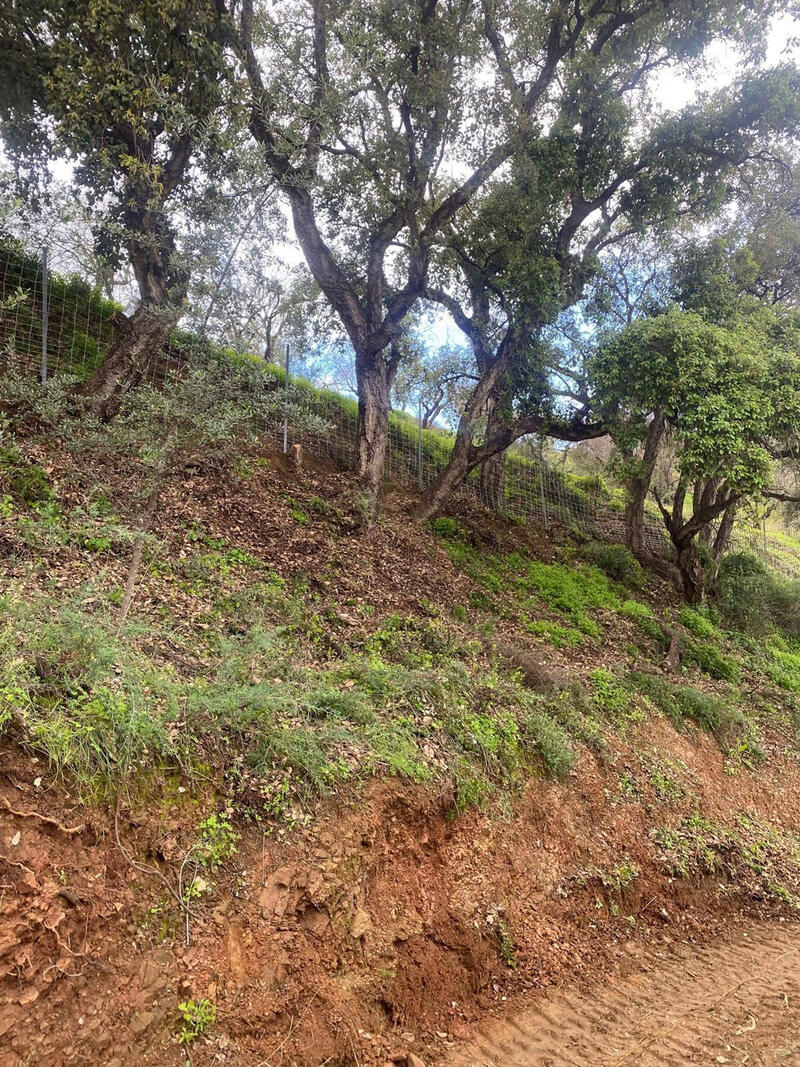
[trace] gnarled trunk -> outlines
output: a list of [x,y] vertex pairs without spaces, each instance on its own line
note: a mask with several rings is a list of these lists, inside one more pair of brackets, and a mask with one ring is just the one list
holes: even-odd
[[505,453],[501,452],[482,462],[480,474],[480,482],[483,499],[485,504],[495,510],[502,511],[505,501]]
[[636,464],[627,479],[627,498],[625,510],[625,533],[627,546],[638,558],[647,550],[644,523],[644,506],[650,487],[661,441],[665,431],[665,419],[663,413],[656,411],[648,427],[642,458],[637,463],[630,454],[627,458],[630,464]]
[[152,310],[141,304],[132,317],[121,321],[118,326],[116,336],[108,353],[89,380],[82,385],[81,392],[89,399],[89,407],[106,422],[117,414],[125,394],[142,381],[166,342],[178,316],[174,313],[169,315]]
[[680,575],[683,594],[688,603],[693,604],[701,603],[705,594],[706,575],[698,556],[695,538],[693,537],[676,545],[677,564]]
[[413,512],[413,517],[418,520],[428,519],[437,514],[444,505],[464,482],[471,469],[476,465],[473,457],[474,449],[471,440],[471,425],[468,431],[460,425],[456,438],[450,460],[434,481],[427,486]]
[[356,370],[358,386],[358,417],[356,450],[354,460],[354,469],[359,478],[363,481],[370,496],[373,512],[377,505],[377,500],[384,473],[389,431],[389,416],[391,408],[391,373],[385,364],[374,360],[363,361],[356,355]]
[[[499,452],[483,461],[480,470],[480,484],[484,502],[490,507],[496,510],[502,510],[505,502],[505,452]],[[507,376],[503,376],[487,404],[487,423],[485,437],[487,441],[492,440],[499,436],[512,415]]]

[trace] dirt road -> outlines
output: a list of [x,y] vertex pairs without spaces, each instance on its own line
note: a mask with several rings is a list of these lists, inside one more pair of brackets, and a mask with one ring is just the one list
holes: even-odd
[[586,994],[561,994],[540,1002],[516,1019],[498,1020],[480,1036],[442,1062],[447,1067],[669,1067],[698,1064],[730,1064],[739,1067],[800,1067],[800,926],[787,923],[757,927],[731,941],[702,948],[683,946],[675,951],[651,956],[635,975],[598,985]]

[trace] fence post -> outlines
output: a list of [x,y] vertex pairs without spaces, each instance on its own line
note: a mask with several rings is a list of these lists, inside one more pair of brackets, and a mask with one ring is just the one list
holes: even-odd
[[288,431],[289,397],[289,377],[290,355],[290,346],[288,340],[285,345],[285,400],[284,413],[283,436],[283,450],[284,454],[288,454]]
[[41,380],[42,384],[46,383],[48,374],[47,355],[49,310],[48,301],[48,246],[44,245],[42,249],[41,267],[42,273],[42,299],[41,303],[42,331],[41,372]]
[[422,399],[420,395],[418,402],[418,432],[417,453],[418,475],[418,486],[421,491],[423,488],[423,454],[422,431]]

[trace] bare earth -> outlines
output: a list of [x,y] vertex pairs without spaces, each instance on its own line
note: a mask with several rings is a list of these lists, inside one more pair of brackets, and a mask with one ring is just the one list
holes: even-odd
[[441,1062],[448,1067],[644,1067],[662,1067],[691,1064],[727,1064],[752,1067],[800,1065],[800,929],[793,925],[768,924],[732,941],[702,948],[683,946],[672,953],[652,956],[634,976],[598,985],[586,994],[561,994],[540,1002],[520,1017],[496,1021],[473,1041]]

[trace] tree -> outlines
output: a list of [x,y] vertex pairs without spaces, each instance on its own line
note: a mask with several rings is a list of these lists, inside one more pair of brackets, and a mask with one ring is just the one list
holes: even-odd
[[[676,577],[688,601],[703,599],[705,575],[697,551],[697,537],[716,520],[729,515],[717,536],[724,540],[736,504],[770,490],[773,460],[800,432],[800,318],[761,308],[748,319],[739,319],[723,326],[709,322],[696,312],[672,307],[662,313],[643,318],[603,340],[593,362],[592,375],[597,395],[603,398],[602,414],[628,465],[629,500],[627,514],[630,546],[653,567]],[[654,494],[675,552],[675,566],[666,565],[647,548],[641,530],[644,500],[649,491],[658,450],[667,434],[671,434],[676,451],[676,483],[670,508],[658,492]]]
[[[402,354],[397,345],[406,315],[425,292],[433,245],[447,228],[458,225],[463,211],[488,180],[520,150],[567,151],[549,132],[567,83],[580,79],[608,102],[657,68],[698,57],[711,39],[729,36],[757,49],[771,5],[684,1],[620,4],[612,0],[545,5],[508,0],[416,0],[401,6],[390,0],[289,0],[256,10],[254,0],[242,0],[239,53],[252,93],[250,128],[291,208],[295,231],[312,274],[339,317],[354,349],[359,405],[359,431],[356,468],[374,497],[381,482],[387,439],[391,389]],[[573,204],[573,232],[603,204],[579,195]],[[617,191],[631,175],[620,175]]]
[[[494,183],[473,207],[471,224],[445,234],[445,286],[428,286],[428,296],[444,305],[473,344],[480,380],[463,414],[450,464],[427,489],[414,513],[422,519],[434,513],[474,467],[484,464],[483,485],[493,502],[502,503],[502,451],[525,433],[543,433],[578,441],[604,432],[591,413],[592,404],[580,371],[580,358],[565,358],[563,346],[547,344],[547,330],[580,298],[598,266],[598,255],[647,227],[664,232],[686,218],[707,217],[725,201],[734,172],[785,130],[798,112],[795,72],[780,70],[744,78],[739,85],[676,116],[658,119],[649,129],[641,121],[638,141],[631,136],[636,100],[625,100],[625,89],[637,90],[639,79],[615,56],[608,77],[599,86],[582,72],[564,84],[559,113],[545,137],[517,153],[508,179]],[[480,414],[489,413],[482,442],[473,441]]]
[[20,182],[31,195],[46,185],[49,164],[54,158],[75,160],[74,180],[98,218],[94,226],[98,249],[113,266],[123,251],[130,261],[140,293],[140,304],[130,319],[119,318],[115,342],[85,389],[97,411],[107,417],[113,415],[124,392],[141,379],[179,317],[190,277],[189,264],[182,258],[178,230],[179,212],[191,212],[196,193],[209,198],[208,177],[217,177],[227,154],[234,118],[228,105],[225,51],[229,29],[222,5],[212,0],[100,0],[88,6],[75,0],[25,0],[4,7],[0,22],[0,126],[6,146],[17,164]]
[[440,345],[429,351],[420,338],[413,346],[412,353],[401,361],[394,384],[393,394],[397,403],[402,407],[414,410],[419,409],[423,430],[432,427],[440,417],[451,418],[463,408],[465,390],[475,378],[471,355],[465,347],[448,343]]

